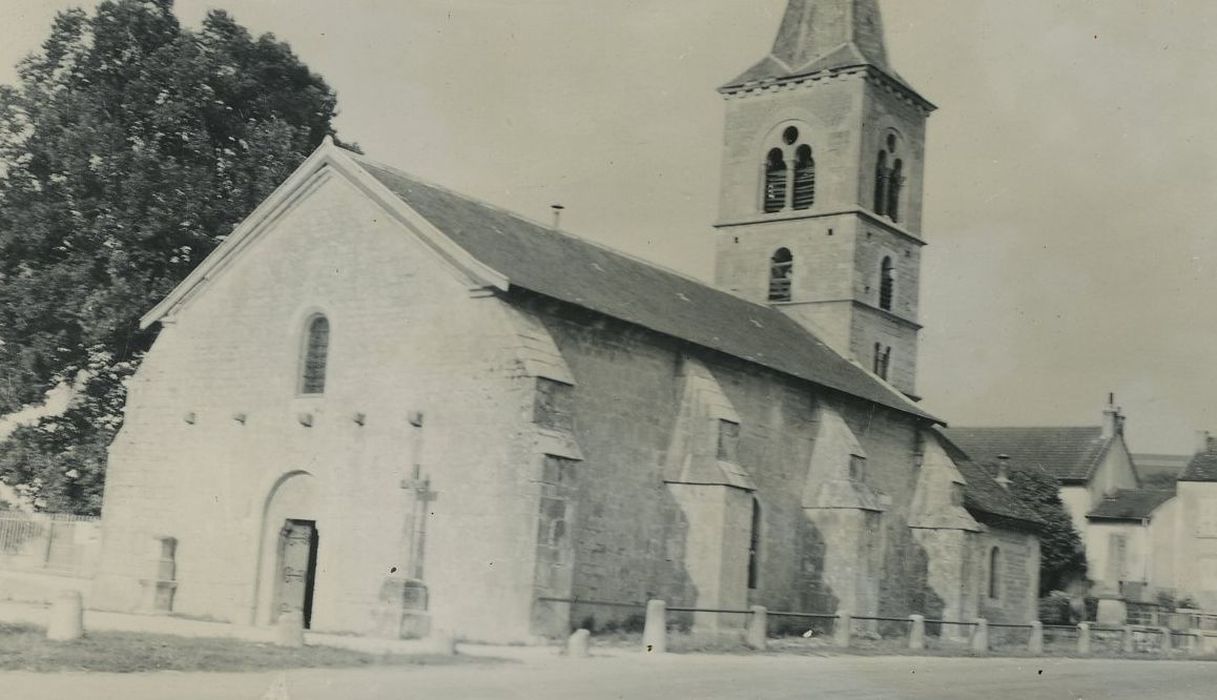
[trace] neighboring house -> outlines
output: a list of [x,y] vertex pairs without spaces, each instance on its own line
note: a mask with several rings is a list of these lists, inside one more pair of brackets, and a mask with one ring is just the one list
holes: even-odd
[[1163,539],[1163,535],[1171,530],[1173,491],[1144,489],[1121,489],[1102,501],[1088,514],[1085,535],[1090,579],[1097,582],[1107,591],[1120,591],[1131,600],[1151,600],[1157,590],[1171,587],[1169,570],[1173,541],[1169,538]]
[[[578,601],[637,603],[656,597],[684,606],[884,615],[1024,622],[1034,617],[1039,551],[1035,518],[981,469],[951,461],[934,428],[940,422],[914,402],[924,124],[932,107],[889,69],[875,0],[791,0],[771,56],[725,88],[727,121],[717,267],[720,290],[421,181],[326,142],[144,321],[160,334],[131,384],[123,428],[111,449],[103,512],[104,552],[90,604],[107,609],[160,611],[266,626],[297,610],[315,630],[396,636],[422,631],[419,619],[467,638],[515,642],[628,619],[640,610]],[[705,615],[693,621],[704,627],[742,624],[742,616]]]
[[1217,610],[1217,440],[1206,435],[1203,448],[1192,457],[1176,483],[1176,497],[1164,503],[1156,513],[1153,535],[1155,574],[1161,588],[1168,590],[1178,598],[1193,597],[1203,609]]

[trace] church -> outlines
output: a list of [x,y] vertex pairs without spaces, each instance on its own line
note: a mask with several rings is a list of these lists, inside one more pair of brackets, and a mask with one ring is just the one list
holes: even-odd
[[[622,606],[660,597],[671,606],[785,611],[1023,622],[1036,618],[1040,521],[983,465],[971,464],[945,441],[940,420],[919,406],[916,383],[925,126],[933,108],[889,64],[877,0],[790,0],[770,55],[719,89],[726,110],[719,220],[705,241],[716,249],[715,283],[709,285],[449,191],[326,141],[143,321],[160,333],[130,387],[124,426],[111,448],[103,512],[103,551],[89,606],[272,626],[284,612],[300,612],[310,630],[400,638],[444,630],[473,641],[525,642],[625,622],[640,611]],[[742,624],[722,614],[694,619],[704,629]]]

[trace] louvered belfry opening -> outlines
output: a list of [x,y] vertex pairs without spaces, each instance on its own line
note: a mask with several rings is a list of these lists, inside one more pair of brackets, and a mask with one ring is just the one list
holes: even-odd
[[879,304],[883,310],[891,311],[893,306],[895,287],[895,273],[893,261],[891,257],[885,257],[881,264],[880,295]]
[[814,204],[816,179],[815,164],[811,147],[805,144],[798,147],[796,151],[796,157],[794,173],[793,202],[793,208],[797,210],[809,209]]
[[772,302],[786,302],[791,301],[792,297],[791,279],[793,270],[793,256],[788,248],[780,248],[771,256],[768,300]]
[[766,161],[765,178],[764,209],[765,213],[773,213],[781,211],[786,205],[787,183],[787,166],[781,150],[774,147],[769,153]]

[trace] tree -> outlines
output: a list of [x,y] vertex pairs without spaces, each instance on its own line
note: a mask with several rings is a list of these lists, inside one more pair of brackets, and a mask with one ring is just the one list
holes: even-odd
[[1059,494],[1059,484],[1056,479],[1042,469],[1014,469],[1010,474],[1010,491],[1033,510],[1046,523],[1040,534],[1041,555],[1040,582],[1041,595],[1064,587],[1071,579],[1083,577],[1087,570],[1084,545]]
[[178,283],[333,130],[337,99],[328,85],[270,33],[255,39],[223,11],[211,11],[197,32],[182,27],[173,13],[173,0],[114,0],[101,3],[92,15],[74,9],[58,15],[41,49],[18,64],[18,84],[0,89],[0,415],[41,399],[47,390],[64,382],[76,384],[76,397],[65,413],[16,430],[0,449],[0,476],[40,507],[91,513],[98,511],[106,447],[120,426],[124,386],[155,334],[138,330],[138,319]]

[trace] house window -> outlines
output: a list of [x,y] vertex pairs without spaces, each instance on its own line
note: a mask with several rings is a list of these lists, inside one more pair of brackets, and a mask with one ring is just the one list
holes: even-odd
[[782,149],[774,148],[769,153],[766,160],[765,173],[764,212],[773,213],[781,211],[786,205],[787,177],[787,168]]
[[988,598],[997,600],[1000,596],[1000,581],[1001,555],[998,547],[992,547],[989,554],[989,569]]
[[883,258],[881,265],[880,292],[880,296],[879,300],[880,306],[883,310],[891,311],[893,306],[895,287],[895,272],[893,259],[889,256]]
[[329,323],[325,316],[316,315],[309,320],[306,333],[306,342],[301,373],[300,392],[304,394],[315,395],[324,393],[325,388],[330,330]]
[[740,425],[734,422],[723,420],[718,421],[719,429],[718,436],[717,457],[719,461],[738,464],[738,446],[740,434]]
[[792,285],[793,256],[788,248],[780,248],[772,256],[770,262],[770,271],[768,301],[785,302],[791,301],[792,297],[791,283]]
[[797,210],[809,209],[814,203],[815,197],[815,163],[810,145],[802,144],[796,150],[793,195],[793,208]]
[[788,209],[808,210],[815,204],[816,166],[812,146],[805,142],[798,127],[788,125],[767,151],[764,161],[763,187],[761,208],[766,213],[777,213]]
[[761,507],[758,499],[754,496],[752,500],[752,508],[751,527],[748,554],[747,585],[750,590],[758,589],[759,577],[759,557],[761,530]]
[[1127,535],[1111,533],[1108,539],[1108,567],[1107,578],[1110,583],[1117,583],[1126,579],[1127,543]]

